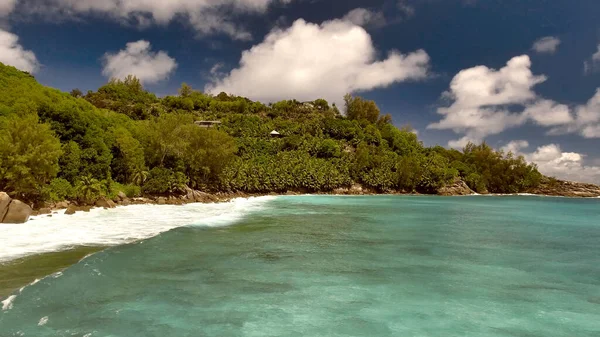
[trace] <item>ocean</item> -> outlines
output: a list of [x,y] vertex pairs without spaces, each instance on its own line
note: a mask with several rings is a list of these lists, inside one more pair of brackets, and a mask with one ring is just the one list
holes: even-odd
[[600,199],[575,199],[527,196],[479,196],[455,197],[408,196],[285,196],[234,200],[230,203],[177,206],[141,205],[66,216],[38,217],[24,225],[3,225],[0,229],[0,264],[9,265],[4,271],[19,267],[17,262],[56,252],[88,247],[102,248],[64,270],[35,281],[1,299],[0,337],[24,336],[135,337],[220,336],[348,336],[573,337],[600,336]]

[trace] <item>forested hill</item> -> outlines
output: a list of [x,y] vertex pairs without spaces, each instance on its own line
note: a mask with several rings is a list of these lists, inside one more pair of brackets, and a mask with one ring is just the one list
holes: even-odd
[[[543,178],[534,165],[527,164],[523,158],[495,151],[485,144],[467,146],[462,152],[441,147],[424,147],[410,128],[399,129],[394,126],[389,115],[382,115],[374,102],[346,95],[344,107],[336,107],[321,99],[311,102],[283,101],[268,105],[223,93],[213,96],[196,91],[184,84],[177,95],[160,98],[145,90],[137,79],[113,80],[94,92],[81,93],[78,89],[67,94],[41,85],[30,75],[0,63],[0,190],[27,201],[58,201],[66,199],[91,202],[102,195],[110,196],[122,190],[130,196],[179,194],[186,186],[204,191],[237,191],[255,193],[296,191],[303,192],[325,192],[358,184],[378,192],[436,193],[442,187],[461,178],[474,192],[515,193],[536,187]],[[194,121],[221,121],[220,126],[208,129],[199,127]],[[271,137],[272,130],[278,131],[282,137]]]

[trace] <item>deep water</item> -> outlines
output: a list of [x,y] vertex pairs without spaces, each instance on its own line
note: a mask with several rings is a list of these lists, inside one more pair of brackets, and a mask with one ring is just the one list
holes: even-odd
[[[265,199],[215,227],[204,221],[194,221],[194,214],[205,220],[206,208],[186,208],[187,223],[149,239],[118,245],[86,258],[60,273],[46,278],[15,293],[0,312],[0,336],[161,337],[174,336],[348,336],[573,337],[600,336],[600,200],[535,197],[452,197],[380,196],[358,197],[303,196]],[[127,226],[128,220],[125,209],[95,214]],[[145,206],[161,210],[163,218],[180,209]],[[152,227],[153,216],[145,220]],[[136,226],[143,224],[138,215]]]

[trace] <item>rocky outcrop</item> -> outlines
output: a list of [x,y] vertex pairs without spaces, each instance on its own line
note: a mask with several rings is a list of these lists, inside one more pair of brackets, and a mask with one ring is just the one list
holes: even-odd
[[0,192],[0,223],[8,223],[15,224],[24,223],[28,221],[33,212],[32,207],[18,200],[10,198],[6,192]]
[[572,182],[570,181],[564,181],[552,179],[545,179],[540,185],[539,187],[527,191],[528,193],[535,194],[555,196],[576,197],[600,197],[600,186],[592,184]]
[[69,205],[65,211],[64,214],[68,215],[72,215],[76,213],[77,209],[78,208],[74,205]]
[[30,206],[18,200],[13,199],[10,203],[2,221],[2,223],[18,224],[27,222],[33,211]]
[[8,207],[12,199],[8,196],[8,194],[4,192],[0,192],[0,223],[2,223],[2,221],[8,210]]
[[456,196],[471,195],[475,193],[473,190],[469,188],[465,182],[460,179],[456,179],[452,184],[449,184],[441,188],[437,192],[437,194],[443,196]]
[[99,199],[98,199],[95,204],[96,207],[111,208],[115,208],[116,206],[116,204],[111,200],[103,197]]
[[56,209],[64,209],[68,208],[70,203],[66,201],[62,201],[64,202],[59,202],[55,204],[53,208]]

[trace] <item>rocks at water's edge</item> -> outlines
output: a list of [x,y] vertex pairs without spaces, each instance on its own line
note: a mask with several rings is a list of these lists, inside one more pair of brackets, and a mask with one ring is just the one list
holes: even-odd
[[96,207],[109,208],[115,208],[116,206],[116,204],[111,200],[103,197],[99,199],[98,199],[95,204]]
[[453,183],[445,186],[441,188],[437,191],[437,194],[443,196],[456,196],[471,195],[476,193],[470,188],[467,185],[463,180],[459,179],[455,179]]
[[77,207],[74,205],[69,205],[65,211],[64,214],[69,215],[75,214],[77,210]]
[[564,181],[552,179],[545,179],[539,187],[531,190],[527,193],[554,196],[577,197],[584,197],[588,198],[595,197],[600,197],[600,186],[592,184],[572,182],[570,181]]
[[3,221],[5,215],[8,210],[8,207],[12,199],[4,192],[0,192],[0,223],[2,223],[2,219]]
[[24,223],[28,221],[32,213],[32,208],[28,205],[20,201],[15,199],[11,199],[6,193],[0,191],[0,223],[8,223],[15,224]]

